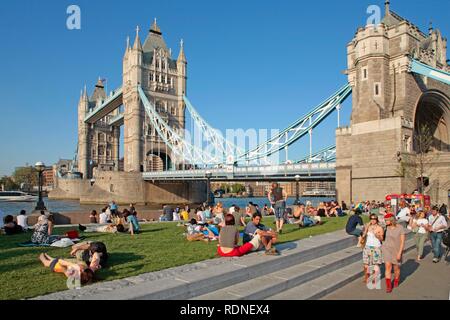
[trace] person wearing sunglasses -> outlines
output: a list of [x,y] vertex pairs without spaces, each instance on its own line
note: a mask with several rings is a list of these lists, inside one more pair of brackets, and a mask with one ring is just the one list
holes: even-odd
[[364,231],[362,236],[366,239],[364,248],[363,249],[364,277],[364,283],[366,283],[371,275],[373,275],[372,279],[376,279],[377,276],[380,275],[380,266],[383,262],[382,251],[381,249],[384,236],[384,232],[383,228],[379,225],[378,216],[375,214],[370,214],[370,222],[365,226]]

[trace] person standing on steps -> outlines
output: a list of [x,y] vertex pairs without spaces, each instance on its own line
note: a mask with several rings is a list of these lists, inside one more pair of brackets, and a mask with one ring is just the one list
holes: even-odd
[[[401,224],[397,224],[396,217],[391,213],[387,213],[384,218],[386,225],[386,234],[384,243],[382,245],[382,253],[384,258],[385,268],[386,292],[391,293],[394,288],[398,287],[400,280],[400,267],[402,262],[402,258],[405,242],[405,237],[406,231]],[[391,278],[392,274],[392,268],[394,268],[394,285],[392,286]]]
[[268,198],[270,202],[274,208],[275,212],[275,216],[277,233],[281,234],[283,226],[284,220],[284,216],[286,208],[287,195],[285,191],[280,187],[278,183],[272,183],[272,187],[268,194]]

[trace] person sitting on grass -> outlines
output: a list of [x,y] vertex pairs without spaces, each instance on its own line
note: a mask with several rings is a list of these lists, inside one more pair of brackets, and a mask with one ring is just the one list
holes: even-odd
[[75,277],[78,273],[81,285],[90,284],[94,281],[94,271],[89,268],[85,263],[81,262],[76,262],[76,263],[57,258],[53,258],[46,253],[42,253],[39,257],[40,260],[44,266],[49,268],[52,272],[65,274],[67,278]]
[[14,217],[12,215],[8,215],[4,217],[4,226],[5,234],[7,235],[11,235],[18,234],[23,232],[23,228],[14,221]]
[[137,235],[140,231],[140,226],[138,221],[135,215],[125,209],[123,213],[124,213],[124,216],[126,223],[129,223],[129,231],[132,235],[136,233]]
[[92,271],[96,271],[101,268],[105,268],[108,260],[108,254],[106,246],[103,242],[84,242],[77,244],[73,245],[71,249],[70,255],[75,257],[78,261],[86,263]]
[[244,230],[244,235],[243,240],[244,244],[249,242],[253,245],[252,251],[261,250],[265,248],[265,253],[268,255],[277,255],[280,253],[272,245],[277,242],[277,234],[269,228],[260,223],[262,218],[261,214],[259,212],[255,212],[252,217],[252,219],[247,225]]
[[249,252],[254,248],[251,242],[247,242],[241,246],[238,246],[239,240],[239,232],[235,224],[235,217],[231,214],[227,214],[225,217],[225,226],[221,228],[219,239],[219,243],[217,251],[220,256],[225,257],[239,257]]
[[17,221],[17,224],[22,227],[23,231],[27,231],[29,227],[28,224],[26,213],[26,211],[25,210],[21,210],[19,215],[16,217]]
[[186,208],[182,210],[180,214],[180,218],[184,221],[188,221],[189,219],[189,214],[187,210],[186,209]]
[[217,240],[217,237],[207,226],[198,224],[196,219],[191,219],[190,223],[188,224],[187,225],[187,240],[190,241],[206,241]]
[[289,221],[293,224],[298,224],[299,228],[304,227],[308,227],[313,226],[316,224],[316,220],[305,214],[305,207],[303,204],[299,204],[301,205],[295,206],[293,213],[293,218]]
[[59,240],[59,236],[52,236],[53,226],[52,217],[47,218],[44,211],[41,211],[41,215],[39,216],[38,221],[34,226],[34,231],[31,237],[31,241],[35,244],[46,245],[51,244],[56,241]]
[[90,223],[95,224],[97,223],[97,212],[96,210],[92,210],[92,212],[91,212],[89,217],[90,219]]

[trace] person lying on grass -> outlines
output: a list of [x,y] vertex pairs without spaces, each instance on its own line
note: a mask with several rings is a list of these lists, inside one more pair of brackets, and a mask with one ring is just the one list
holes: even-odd
[[203,225],[197,224],[197,220],[195,219],[191,219],[190,223],[186,225],[187,229],[187,240],[190,241],[206,241],[217,240],[217,236],[214,234],[214,230],[217,234],[218,232],[217,227],[216,229],[211,228],[213,227],[212,225],[210,230],[209,225]]
[[52,272],[65,274],[67,278],[80,278],[80,283],[84,285],[92,283],[94,280],[94,271],[87,266],[84,262],[76,261],[78,262],[73,262],[57,258],[53,258],[46,253],[42,253],[39,257],[40,260],[44,266],[49,268]]
[[123,233],[127,232],[127,230],[124,226],[123,224],[111,224],[100,226],[84,226],[80,224],[79,225],[79,230],[83,232],[90,233],[116,233],[118,232]]
[[75,257],[79,261],[89,265],[89,268],[94,271],[96,271],[101,268],[105,267],[108,259],[108,255],[107,251],[106,246],[103,242],[84,242],[77,244],[73,245],[71,249],[70,255]]

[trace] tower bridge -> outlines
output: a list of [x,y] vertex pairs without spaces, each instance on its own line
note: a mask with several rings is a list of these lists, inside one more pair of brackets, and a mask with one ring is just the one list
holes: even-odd
[[[447,202],[450,189],[450,68],[447,62],[447,41],[438,29],[429,28],[428,33],[423,32],[415,25],[391,10],[389,1],[385,1],[385,18],[377,25],[361,26],[347,46],[348,67],[345,73],[349,82],[278,134],[248,150],[244,150],[222,136],[202,117],[187,97],[187,62],[182,41],[177,59],[172,59],[172,50],[168,49],[156,20],[152,25],[145,41],[141,43],[138,27],[133,47],[128,41],[123,60],[123,85],[107,95],[100,79],[90,98],[85,87],[78,106],[78,138],[77,169],[84,179],[58,179],[58,189],[50,196],[79,198],[83,202],[103,202],[112,199],[124,202],[204,202],[206,195],[206,174],[213,180],[289,181],[297,178],[309,180],[336,180],[337,198],[348,202],[370,199],[382,200],[386,194],[410,192],[416,188],[416,177],[401,171],[402,159],[408,159],[407,167],[414,168],[417,151],[415,141],[423,124],[427,124],[433,137],[427,174],[432,182],[426,191],[432,195],[433,202]],[[316,152],[312,140],[313,130],[334,112],[338,113],[335,145]],[[288,151],[290,146],[309,136],[309,155],[302,159],[271,164],[267,157]],[[185,134],[187,113],[211,148],[193,143]],[[342,103],[352,94],[351,123],[349,127],[341,127],[339,114]],[[119,171],[120,126],[124,126],[124,172]]]

